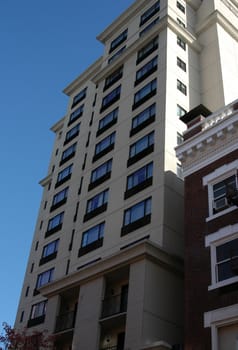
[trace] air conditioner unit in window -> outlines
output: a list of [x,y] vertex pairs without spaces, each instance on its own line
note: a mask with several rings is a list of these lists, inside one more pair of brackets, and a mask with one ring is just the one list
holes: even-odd
[[215,211],[216,212],[223,210],[228,207],[229,207],[228,201],[226,197],[223,197],[219,199],[213,201],[213,208]]

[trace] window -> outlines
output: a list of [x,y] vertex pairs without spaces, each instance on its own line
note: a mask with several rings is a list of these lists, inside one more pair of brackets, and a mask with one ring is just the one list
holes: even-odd
[[[32,306],[30,314],[30,318],[29,319],[28,323],[28,327],[31,326],[44,322],[44,320],[46,312],[47,300],[43,301],[42,301],[33,305]],[[34,323],[29,322],[30,320],[35,320],[36,322]],[[38,323],[37,321],[36,320],[38,320]]]
[[84,105],[80,105],[82,106],[78,107],[75,111],[70,114],[69,123],[68,121],[68,126],[72,124],[74,122],[79,118],[82,116],[84,108]]
[[123,47],[117,51],[117,52],[108,59],[108,64],[110,64],[114,61],[125,51],[126,47],[125,45],[124,47]]
[[156,104],[154,103],[141,112],[132,119],[132,124],[130,134],[130,136],[132,136],[145,127],[150,124],[155,120],[156,108]]
[[109,191],[110,190],[106,189],[93,197],[87,201],[86,212],[85,216],[84,217],[84,221],[86,221],[95,216],[103,212],[107,209],[108,195]]
[[100,112],[101,112],[107,108],[115,102],[120,98],[121,88],[121,86],[119,86],[113,90],[107,95],[103,98],[102,103],[101,109]]
[[158,37],[156,37],[153,39],[147,44],[138,51],[136,64],[138,64],[142,61],[158,48]]
[[135,84],[136,85],[142,81],[146,78],[151,74],[156,71],[157,67],[158,56],[155,57],[147,63],[141,68],[137,71],[136,75],[136,79]]
[[90,182],[88,190],[90,190],[93,188],[94,188],[106,180],[110,178],[112,165],[112,159],[110,159],[92,171],[91,176]]
[[83,233],[82,237],[81,248],[80,247],[78,256],[81,256],[89,252],[102,246],[103,242],[104,230],[105,226],[105,222],[103,222],[91,228]]
[[145,156],[152,152],[153,152],[154,146],[154,132],[151,132],[140,139],[134,143],[130,146],[128,163],[127,164],[128,166],[135,163],[136,162],[141,159]]
[[52,268],[48,270],[39,274],[37,278],[36,286],[36,290],[37,290],[41,287],[49,283],[53,280],[54,268]]
[[229,207],[229,206],[233,204],[229,202],[229,191],[233,191],[232,190],[236,191],[237,185],[237,180],[235,175],[233,175],[213,185],[213,214],[225,209]]
[[158,12],[160,11],[160,1],[157,1],[156,3],[147,10],[141,15],[140,23],[140,27],[141,26],[145,23],[151,18]]
[[187,89],[186,85],[179,80],[177,78],[177,89],[185,95],[187,95]]
[[134,104],[132,108],[133,109],[137,108],[137,107],[156,94],[157,83],[157,79],[154,79],[137,92],[134,96]]
[[50,211],[51,211],[57,208],[63,204],[66,203],[67,198],[68,194],[69,187],[65,188],[61,191],[54,195],[51,208],[50,207]]
[[69,179],[70,179],[72,172],[73,164],[70,165],[62,170],[62,171],[59,172],[57,177],[57,181],[55,185],[55,189],[57,187]]
[[111,86],[120,79],[122,78],[123,72],[123,66],[120,67],[109,76],[106,78],[105,82],[104,91]]
[[55,257],[56,259],[58,249],[59,241],[59,239],[58,239],[49,243],[43,247],[42,255],[40,261],[39,265],[41,265],[48,262],[49,261],[54,259]]
[[183,115],[187,113],[187,112],[184,108],[177,104],[177,115],[179,118],[183,116]]
[[178,0],[177,3],[177,8],[184,13],[185,13],[185,6],[183,6]]
[[115,39],[111,42],[109,53],[110,53],[114,50],[123,42],[127,39],[128,29],[125,30]]
[[124,235],[149,223],[150,222],[151,212],[151,198],[148,198],[134,205],[128,209],[124,211],[123,226],[122,228],[121,235]]
[[72,105],[71,108],[72,108],[80,102],[86,97],[87,87],[85,88],[76,95],[73,99]]
[[55,233],[56,232],[62,228],[63,218],[64,216],[64,212],[60,212],[62,213],[58,214],[52,218],[48,221],[47,231],[45,235],[45,237],[47,237],[53,233]]
[[238,238],[232,240],[222,244],[216,247],[216,282],[222,281],[233,277],[237,277],[238,273]]
[[153,166],[153,162],[150,163],[137,170],[127,177],[127,183],[125,195],[125,199],[151,185],[152,185]]
[[119,109],[117,108],[115,109],[109,113],[99,121],[98,129],[97,132],[96,136],[98,136],[115,124],[116,124],[117,120],[118,114]]
[[186,71],[186,63],[178,57],[177,58],[177,66],[183,70],[185,73]]
[[74,144],[67,148],[62,154],[61,161],[60,160],[60,165],[62,165],[63,164],[74,156],[76,151],[76,147],[77,143],[74,143]]
[[158,23],[160,19],[160,17],[158,17],[154,20],[139,33],[140,38],[142,36],[147,32],[152,29],[152,27]]
[[78,136],[80,129],[80,123],[79,123],[71,129],[66,133],[66,139],[65,137],[64,145],[69,142],[77,136]]
[[177,19],[178,24],[184,28],[186,27],[185,23],[181,20],[178,18]]
[[186,45],[185,41],[184,41],[179,37],[177,37],[177,45],[179,46],[184,50],[186,50]]
[[95,161],[110,151],[114,148],[115,138],[115,132],[113,132],[98,143],[96,144],[95,149],[95,154],[93,158],[93,161]]

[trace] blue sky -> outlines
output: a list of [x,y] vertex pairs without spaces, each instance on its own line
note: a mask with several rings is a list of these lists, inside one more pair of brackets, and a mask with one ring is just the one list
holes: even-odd
[[0,103],[1,133],[0,141],[1,169],[0,175],[2,196],[1,200],[0,241],[1,252],[0,257],[1,280],[0,293],[0,331],[3,320],[14,325],[15,317],[33,234],[42,192],[41,186],[37,183],[46,176],[54,134],[48,129],[66,113],[68,99],[61,91],[103,53],[103,45],[96,40],[96,36],[100,33],[123,11],[135,1],[131,0],[90,0],[86,1],[78,0],[42,0],[38,1],[26,0],[1,0],[0,5]]

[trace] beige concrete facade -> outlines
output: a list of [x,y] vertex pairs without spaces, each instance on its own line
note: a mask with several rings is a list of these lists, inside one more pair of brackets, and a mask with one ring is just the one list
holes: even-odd
[[[202,102],[212,109],[220,107],[231,98],[231,88],[229,84],[229,72],[224,69],[222,61],[234,56],[229,52],[221,58],[220,41],[226,43],[228,37],[235,53],[237,49],[236,42],[237,31],[235,14],[221,1],[210,0],[204,1],[138,0],[97,37],[104,46],[103,55],[64,90],[69,97],[69,104],[65,116],[52,127],[55,137],[48,173],[41,182],[43,194],[15,325],[20,328],[47,329],[56,335],[58,350],[99,350],[103,349],[132,350],[146,349],[163,350],[183,342],[183,183],[177,172],[178,164],[174,149],[185,127],[179,118],[181,110],[189,110]],[[100,177],[98,168],[108,163],[111,167]],[[238,80],[237,64],[232,60],[233,78]],[[117,118],[109,121],[102,119],[116,110]],[[92,183],[92,171],[97,178],[97,183]],[[225,75],[227,84],[221,83]],[[89,210],[90,206],[94,206],[97,210]],[[207,67],[209,61],[214,69]],[[129,180],[136,184],[128,186]],[[94,197],[102,193],[100,198]]]

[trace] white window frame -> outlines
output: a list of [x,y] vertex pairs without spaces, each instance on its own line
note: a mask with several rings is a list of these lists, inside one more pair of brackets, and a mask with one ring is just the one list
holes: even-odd
[[216,170],[209,174],[204,177],[203,178],[203,186],[207,186],[208,192],[208,197],[209,211],[208,216],[205,221],[209,221],[220,216],[228,213],[231,211],[235,210],[237,207],[233,205],[219,212],[214,214],[213,211],[213,186],[218,183],[233,175],[237,175],[238,169],[238,160],[236,160],[228,164],[226,164],[216,169]]
[[208,290],[212,290],[218,288],[237,282],[238,282],[238,275],[227,279],[222,281],[216,281],[216,266],[217,262],[216,253],[216,247],[234,239],[238,238],[238,224],[233,224],[235,225],[230,225],[222,228],[215,232],[206,236],[205,241],[205,245],[206,247],[210,247],[211,269],[211,283],[208,287]]

